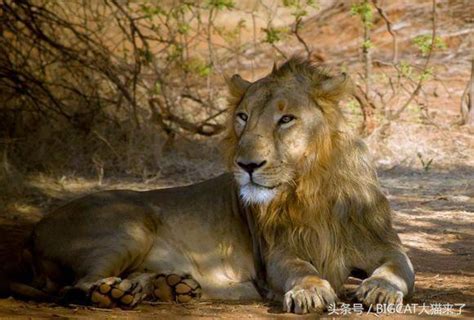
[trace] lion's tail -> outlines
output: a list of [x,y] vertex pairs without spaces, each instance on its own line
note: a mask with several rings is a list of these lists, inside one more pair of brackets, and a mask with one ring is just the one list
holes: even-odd
[[25,298],[29,299],[47,301],[51,299],[49,295],[40,290],[28,285],[33,282],[34,273],[33,260],[31,252],[31,240],[32,225],[24,225],[22,226],[5,224],[0,227],[0,296],[6,297],[12,295],[21,298]]

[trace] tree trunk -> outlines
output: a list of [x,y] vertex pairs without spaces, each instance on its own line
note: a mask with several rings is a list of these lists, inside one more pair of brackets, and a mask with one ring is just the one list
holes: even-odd
[[473,126],[474,124],[474,58],[471,63],[471,77],[463,94],[461,100],[461,108],[462,124]]
[[[371,27],[369,21],[363,21],[364,27],[364,42],[362,46],[364,60],[365,68],[365,91],[367,96],[370,97],[370,81],[372,65],[371,53],[370,30]],[[364,2],[368,7],[368,0],[365,0]]]

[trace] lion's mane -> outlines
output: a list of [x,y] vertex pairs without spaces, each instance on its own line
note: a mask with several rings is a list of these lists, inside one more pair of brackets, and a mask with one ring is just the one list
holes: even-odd
[[[398,245],[396,235],[390,232],[391,214],[387,200],[380,192],[375,171],[368,158],[368,153],[364,144],[347,132],[344,117],[337,103],[350,89],[349,81],[330,92],[318,90],[318,84],[330,77],[324,70],[296,56],[275,70],[268,76],[280,81],[294,77],[303,78],[311,83],[313,91],[309,93],[315,104],[321,108],[324,118],[321,128],[314,135],[306,157],[301,160],[297,176],[287,192],[283,192],[268,205],[252,205],[251,210],[256,215],[257,227],[267,246],[291,249],[303,259],[313,262],[319,271],[338,289],[344,280],[343,270],[347,261],[357,259],[360,239],[369,240],[388,239],[394,245]],[[233,158],[237,141],[234,130],[230,130],[225,140],[226,150],[229,161]],[[242,93],[231,89],[230,107],[235,109],[241,101]],[[318,252],[317,257],[313,257],[316,247]]]

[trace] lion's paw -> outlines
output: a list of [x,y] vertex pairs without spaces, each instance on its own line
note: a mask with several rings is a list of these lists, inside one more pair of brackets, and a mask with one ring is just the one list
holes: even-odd
[[102,308],[108,308],[119,307],[125,309],[133,308],[137,303],[141,301],[144,296],[143,290],[140,284],[136,282],[135,283],[127,279],[123,279],[116,277],[109,277],[101,280],[91,287],[89,295],[93,305]]
[[153,284],[153,297],[159,301],[170,302],[187,303],[200,298],[201,294],[201,288],[198,282],[188,275],[168,274],[170,275],[158,274],[152,282]]
[[297,314],[314,313],[318,313],[324,311],[330,304],[334,304],[337,300],[337,296],[328,282],[320,286],[315,285],[307,286],[296,286],[285,294],[283,304],[283,310],[286,312],[293,312]]
[[382,279],[373,278],[365,279],[355,293],[355,297],[366,306],[381,304],[401,305],[403,302],[403,292],[398,288],[386,280]]

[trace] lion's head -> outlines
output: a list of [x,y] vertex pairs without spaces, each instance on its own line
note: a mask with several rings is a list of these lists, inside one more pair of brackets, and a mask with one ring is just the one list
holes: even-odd
[[235,75],[228,81],[231,95],[231,105],[233,109],[229,136],[230,146],[229,163],[239,186],[242,199],[249,204],[267,204],[279,194],[295,187],[300,177],[313,167],[314,162],[324,163],[332,147],[332,140],[337,133],[342,119],[337,103],[346,89],[348,81],[345,74],[332,77],[310,63],[299,58],[292,58],[280,67],[275,69],[267,76],[253,83],[243,80],[239,75]]

